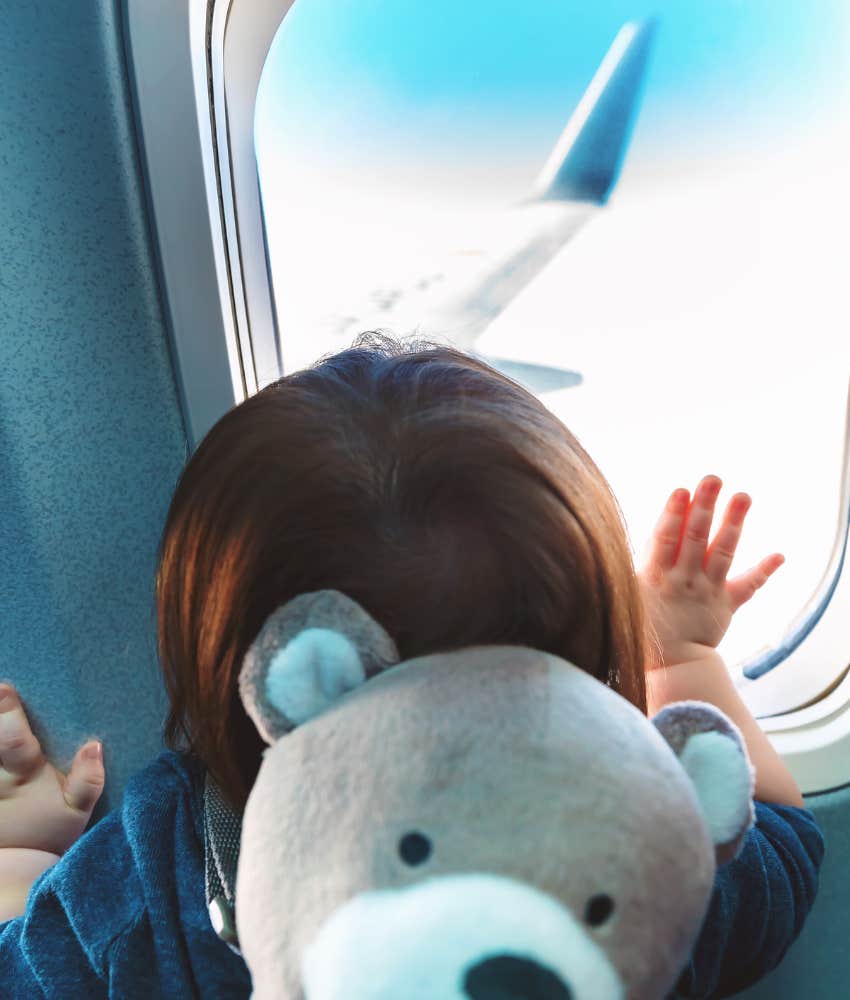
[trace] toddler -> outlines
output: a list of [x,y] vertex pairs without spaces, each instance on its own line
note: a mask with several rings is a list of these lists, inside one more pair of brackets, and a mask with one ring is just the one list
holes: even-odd
[[733,497],[709,545],[719,478],[705,477],[694,492],[674,491],[653,535],[646,567],[637,575],[618,506],[600,472],[572,434],[532,395],[482,362],[448,348],[365,335],[353,348],[277,381],[226,414],[206,436],[180,476],[162,536],[156,585],[159,651],[170,707],[163,734],[170,749],[128,783],[121,806],[80,837],[102,789],[104,772],[98,743],[85,744],[65,777],[46,762],[11,684],[0,686],[0,987],[2,998],[248,997],[252,986],[231,925],[240,815],[258,771],[264,746],[242,708],[236,682],[244,655],[268,615],[301,593],[339,589],[364,607],[394,639],[402,659],[481,644],[522,644],[557,655],[586,670],[650,716],[671,700],[712,701],[740,727],[756,772],[756,821],[738,858],[719,870],[703,929],[675,994],[682,997],[723,997],[744,988],[777,964],[799,931],[815,897],[824,841],[793,779],[739,697],[716,648],[735,613],[783,562],[776,554],[736,579],[726,580],[750,500],[744,493]]

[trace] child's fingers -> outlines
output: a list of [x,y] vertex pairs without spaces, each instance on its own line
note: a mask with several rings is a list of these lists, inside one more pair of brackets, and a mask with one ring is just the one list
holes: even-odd
[[728,582],[727,591],[732,601],[732,608],[733,612],[753,597],[757,590],[761,588],[775,571],[784,563],[785,559],[781,554],[775,553],[765,558],[755,567],[738,577]]
[[690,497],[687,489],[677,489],[670,496],[652,534],[647,552],[647,570],[652,574],[669,570],[675,563]]
[[704,563],[707,543],[714,514],[714,506],[723,482],[716,476],[706,476],[701,481],[694,494],[694,498],[687,516],[676,566],[690,576],[702,571]]
[[100,744],[95,742],[87,744],[78,751],[72,763],[71,768],[65,780],[64,797],[67,804],[73,809],[90,815],[104,788],[104,774]]
[[9,684],[0,684],[0,768],[19,779],[26,779],[41,766],[44,760],[40,745],[31,730],[21,703],[13,686]]
[[752,501],[748,494],[740,493],[732,497],[725,511],[723,521],[707,552],[705,566],[706,575],[712,582],[720,583],[725,580],[734,557],[741,534],[744,521]]

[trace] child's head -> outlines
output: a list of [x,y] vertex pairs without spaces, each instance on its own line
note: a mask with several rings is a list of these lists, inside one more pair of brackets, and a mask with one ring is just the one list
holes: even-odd
[[181,475],[163,533],[157,582],[160,654],[171,704],[165,731],[167,744],[176,747],[179,735],[199,755],[234,806],[242,808],[258,771],[264,746],[239,699],[237,679],[247,649],[271,611],[298,595],[322,589],[340,590],[363,606],[394,638],[402,659],[473,645],[517,643],[553,653],[591,673],[645,711],[646,632],[638,587],[619,509],[603,476],[570,432],[535,397],[482,362],[447,347],[401,343],[369,334],[353,348],[272,384],[225,415],[206,436]]

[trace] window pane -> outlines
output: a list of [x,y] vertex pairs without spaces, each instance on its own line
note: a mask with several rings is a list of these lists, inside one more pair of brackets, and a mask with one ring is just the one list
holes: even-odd
[[846,174],[850,147],[847,53],[850,16],[845,0],[714,0],[580,3],[569,0],[486,1],[299,0],[283,24],[267,62],[257,106],[256,140],[273,279],[287,372],[343,346],[408,300],[412,308],[393,332],[432,335],[425,303],[449,270],[478,265],[468,251],[503,236],[504,210],[522,201],[621,25],[637,15],[659,14],[640,112],[619,182],[610,198],[486,330],[474,347],[481,353],[578,371],[582,384],[541,397],[581,437],[619,496],[638,555],[668,492],[711,471],[724,478],[721,506],[737,489],[750,492],[755,502],[734,570],[742,570],[773,550],[785,553],[788,562],[735,621],[721,649],[733,663],[780,634],[805,603],[825,569],[835,535],[850,347],[848,343],[844,235],[850,228]]

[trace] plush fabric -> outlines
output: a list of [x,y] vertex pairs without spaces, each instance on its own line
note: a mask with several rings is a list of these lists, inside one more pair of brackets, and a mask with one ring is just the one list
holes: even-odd
[[[239,685],[243,703],[263,739],[269,743],[330,705],[340,693],[379,673],[400,659],[396,645],[382,627],[357,603],[333,590],[299,595],[269,616],[247,654],[240,673]],[[303,669],[306,662],[312,669]]]
[[[122,807],[103,819],[33,885],[26,916],[0,925],[0,999],[5,1000],[99,1000],[221,998],[247,1000],[252,987],[245,963],[214,935],[205,904],[202,794],[203,768],[189,755],[165,752],[129,782]],[[718,872],[709,908],[695,949],[680,981],[683,998],[725,997],[765,974],[779,959],[800,931],[815,895],[824,845],[820,832],[810,811],[756,802],[756,825],[747,833],[740,856]]]
[[741,845],[740,830],[751,825],[754,817],[753,806],[744,793],[744,787],[750,780],[750,775],[739,767],[734,748],[741,745],[740,733],[730,720],[710,706],[697,702],[680,702],[661,709],[653,718],[653,724],[660,730],[690,776],[703,807],[704,816],[715,844],[717,864],[724,864],[735,857]]
[[[752,777],[740,733],[713,707],[699,702],[667,707],[657,729],[633,706],[589,675],[559,658],[526,648],[493,646],[459,650],[401,663],[342,696],[307,724],[285,733],[266,751],[244,815],[236,897],[236,921],[240,945],[252,974],[256,999],[381,1000],[402,994],[409,1000],[451,1000],[465,996],[458,986],[496,955],[524,962],[526,977],[549,976],[561,984],[556,996],[658,1000],[672,987],[694,944],[712,890],[716,850],[732,843],[734,855],[750,822]],[[683,727],[698,740],[712,730],[723,746],[704,744],[695,756],[701,781],[687,772],[688,760],[663,735]],[[278,653],[271,645],[252,660],[259,700],[246,706],[263,718],[269,691],[261,680]],[[706,759],[729,795],[703,794]],[[416,862],[405,861],[404,842],[424,841],[426,854]],[[711,810],[720,807],[722,838],[713,840]],[[316,656],[301,659],[306,673],[320,670]],[[601,907],[610,911],[600,921],[590,918]]]

